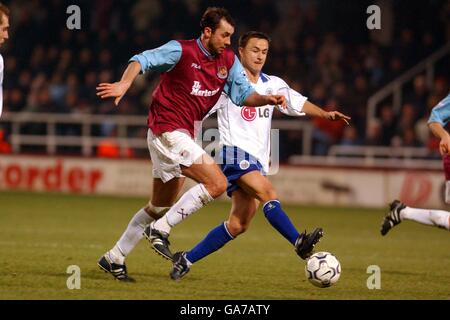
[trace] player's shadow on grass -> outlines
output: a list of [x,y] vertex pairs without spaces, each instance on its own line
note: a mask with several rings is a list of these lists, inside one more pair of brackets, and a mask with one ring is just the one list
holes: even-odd
[[[394,270],[390,270],[382,269],[381,272],[383,276],[383,274],[400,275],[406,275],[413,276],[422,275],[422,273],[420,272],[409,272]],[[353,272],[357,273],[361,272],[361,268],[357,268],[347,267],[348,268],[344,269],[350,273],[350,271]]]
[[[152,273],[134,272],[129,275],[134,278],[138,282],[159,281],[163,280],[173,283],[175,282],[169,278],[169,272],[165,273]],[[82,279],[99,280],[110,280],[115,281],[112,275],[106,273],[101,270],[96,270],[92,269],[82,273]],[[190,276],[188,281],[193,282],[199,281],[202,279],[194,276]],[[54,275],[58,276],[67,277],[67,274],[47,274],[50,275]]]
[[[169,272],[165,273],[152,273],[154,274],[146,273],[134,273],[130,276],[133,276],[137,278],[156,279],[161,279],[169,281],[172,283],[179,282],[184,282],[182,281],[172,281],[174,280],[170,279]],[[192,276],[193,275],[188,275],[188,281],[193,282],[202,280],[200,277]]]

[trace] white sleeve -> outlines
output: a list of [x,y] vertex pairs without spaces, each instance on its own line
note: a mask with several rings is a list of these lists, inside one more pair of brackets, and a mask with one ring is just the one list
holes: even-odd
[[279,78],[277,78],[279,85],[278,89],[276,94],[285,96],[287,104],[287,108],[281,108],[280,106],[276,106],[278,110],[287,115],[292,116],[305,116],[305,114],[302,110],[304,105],[308,98],[289,87],[286,82]]

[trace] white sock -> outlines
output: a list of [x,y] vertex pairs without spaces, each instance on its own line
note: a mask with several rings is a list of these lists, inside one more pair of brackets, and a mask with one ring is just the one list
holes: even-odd
[[402,220],[404,219],[411,220],[427,225],[436,226],[447,229],[450,229],[449,226],[450,212],[440,210],[420,209],[407,207],[400,211],[400,216]]
[[125,260],[125,257],[120,250],[116,244],[112,249],[107,252],[107,256],[108,256],[110,261],[117,264],[123,265]]
[[148,215],[144,209],[140,209],[133,217],[129,223],[125,231],[120,238],[113,249],[110,250],[110,257],[112,261],[119,264],[123,264],[125,258],[134,248],[143,237],[143,233],[145,226],[152,222],[154,219]]
[[450,212],[446,211],[436,210],[432,210],[430,213],[430,218],[436,226],[449,230],[450,230]]
[[208,204],[209,202],[213,201],[213,199],[206,189],[203,184],[197,184],[197,185],[188,190],[169,210],[165,215],[165,216],[155,222],[153,226],[155,229],[166,232],[166,233],[170,233],[172,227],[176,225],[193,213],[197,211]]

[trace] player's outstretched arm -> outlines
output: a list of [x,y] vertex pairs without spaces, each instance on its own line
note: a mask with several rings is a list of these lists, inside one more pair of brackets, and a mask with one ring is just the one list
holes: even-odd
[[303,112],[308,115],[312,116],[319,117],[333,121],[343,120],[348,126],[348,120],[352,120],[350,119],[352,118],[338,111],[326,111],[319,107],[308,101],[306,101],[303,107],[302,112]]
[[97,91],[97,96],[99,96],[103,99],[112,97],[115,98],[114,102],[116,106],[117,106],[133,82],[134,80],[141,70],[141,66],[139,62],[134,61],[129,63],[127,68],[124,73],[121,80],[119,82],[111,83],[102,83],[98,85],[96,89]]
[[442,155],[449,154],[450,150],[450,136],[449,134],[440,123],[436,122],[429,122],[429,127],[432,132],[436,137],[440,138],[439,150],[441,154]]
[[268,105],[280,105],[282,108],[286,108],[287,105],[285,97],[282,95],[260,95],[255,91],[247,97],[244,102],[245,107],[246,106],[250,106],[257,107]]

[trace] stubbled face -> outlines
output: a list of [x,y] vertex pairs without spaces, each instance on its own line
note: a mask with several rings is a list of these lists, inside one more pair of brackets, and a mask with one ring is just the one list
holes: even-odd
[[209,28],[204,28],[204,37],[207,49],[210,53],[214,55],[218,55],[222,53],[225,49],[231,45],[231,37],[234,32],[234,27],[230,24],[224,19],[221,19],[218,28],[214,32]]
[[0,47],[9,37],[9,19],[6,15],[2,14],[1,13],[2,17],[1,17],[2,22],[0,25]]
[[260,73],[266,61],[267,56],[269,48],[269,43],[266,39],[252,38],[248,40],[248,41],[245,47],[240,47],[239,52],[241,60],[242,65],[253,73],[255,74]]

